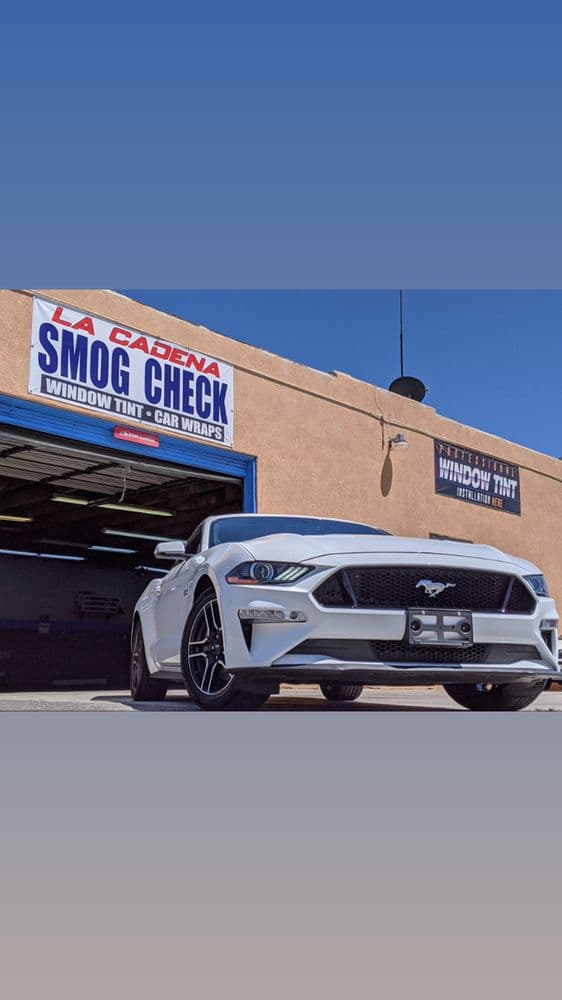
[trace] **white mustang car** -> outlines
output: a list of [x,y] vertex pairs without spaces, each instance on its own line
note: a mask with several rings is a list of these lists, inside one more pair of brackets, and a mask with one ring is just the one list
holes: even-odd
[[325,697],[332,701],[356,700],[365,685],[442,684],[454,701],[469,709],[516,710],[531,704],[558,673],[558,615],[544,578],[534,565],[483,545],[396,537],[367,525],[321,518],[248,514],[206,518],[187,542],[169,541],[158,544],[155,555],[176,563],[164,577],[151,581],[136,605],[132,630],[131,689],[134,700],[162,700],[170,683],[183,680],[191,697],[205,709],[255,709],[284,683],[319,683]]

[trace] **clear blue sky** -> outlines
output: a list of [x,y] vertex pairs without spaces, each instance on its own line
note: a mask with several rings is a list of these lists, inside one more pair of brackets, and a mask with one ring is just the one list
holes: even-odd
[[[429,388],[426,402],[444,415],[559,458],[562,454],[562,292],[404,291],[406,373],[420,377]],[[338,369],[386,388],[399,373],[399,292],[384,291],[346,292],[288,291],[145,291],[119,290],[147,304],[241,340],[326,371]]]

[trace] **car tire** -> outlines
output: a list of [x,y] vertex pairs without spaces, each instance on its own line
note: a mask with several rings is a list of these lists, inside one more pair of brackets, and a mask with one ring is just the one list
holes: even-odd
[[268,693],[240,689],[233,675],[229,674],[224,665],[224,651],[222,623],[215,590],[206,590],[197,601],[188,616],[183,634],[181,652],[181,668],[186,690],[196,704],[205,710],[224,711],[252,711],[258,709],[268,700]]
[[137,702],[162,701],[167,694],[168,686],[166,682],[152,677],[148,668],[141,625],[138,621],[134,628],[131,648],[130,669],[130,686],[132,699]]
[[545,689],[545,681],[535,683],[521,682],[515,682],[496,685],[481,685],[452,683],[444,685],[445,691],[456,703],[467,709],[474,711],[517,711],[525,708],[534,702]]
[[327,700],[333,702],[355,701],[361,696],[363,689],[363,685],[346,684],[346,685],[324,683],[320,685],[322,693]]

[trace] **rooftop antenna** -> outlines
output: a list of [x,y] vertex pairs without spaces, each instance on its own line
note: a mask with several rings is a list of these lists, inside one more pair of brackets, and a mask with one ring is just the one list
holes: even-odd
[[400,288],[399,295],[400,329],[400,377],[395,379],[390,385],[389,390],[405,397],[421,402],[424,398],[427,392],[427,388],[421,380],[411,376],[405,376],[404,371],[404,319],[403,290]]

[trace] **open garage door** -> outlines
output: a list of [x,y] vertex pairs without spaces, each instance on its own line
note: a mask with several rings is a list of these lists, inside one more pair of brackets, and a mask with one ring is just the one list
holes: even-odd
[[123,683],[127,673],[129,628],[134,604],[150,578],[165,572],[165,564],[155,565],[153,549],[159,539],[187,538],[200,521],[210,515],[243,510],[243,481],[235,477],[79,443],[0,425],[0,683],[16,686],[106,679]]

